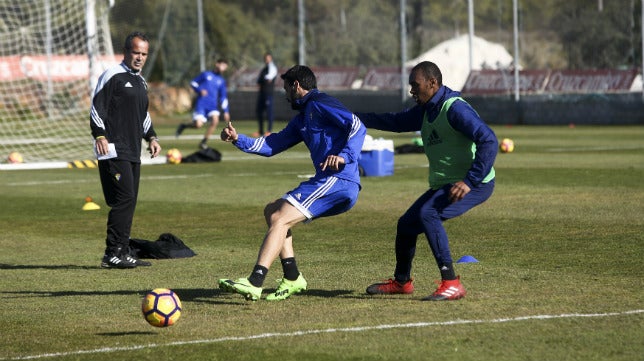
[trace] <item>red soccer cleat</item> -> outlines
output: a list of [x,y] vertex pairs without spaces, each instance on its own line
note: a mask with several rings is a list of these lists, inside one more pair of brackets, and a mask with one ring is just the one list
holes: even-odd
[[422,299],[424,301],[434,301],[457,300],[465,297],[466,291],[464,287],[460,281],[460,275],[457,279],[453,280],[442,280],[439,285],[438,289],[432,294]]
[[371,294],[409,294],[413,293],[414,289],[413,282],[413,278],[403,284],[400,283],[393,279],[390,279],[385,282],[372,284],[366,288],[366,293]]

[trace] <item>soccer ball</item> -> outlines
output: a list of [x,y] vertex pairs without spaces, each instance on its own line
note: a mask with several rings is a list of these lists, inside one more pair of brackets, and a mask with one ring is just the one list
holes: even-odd
[[22,155],[18,152],[14,152],[16,151],[12,152],[8,155],[7,160],[10,163],[15,164],[19,163],[23,163],[24,160]]
[[142,312],[145,319],[150,325],[157,327],[166,327],[174,325],[177,322],[181,315],[182,308],[180,299],[172,290],[161,288],[157,288],[147,293],[143,299],[142,304]]
[[175,148],[171,148],[166,154],[166,159],[167,163],[172,164],[177,164],[181,163],[182,159],[182,155],[180,151]]
[[504,138],[499,145],[500,151],[503,153],[509,153],[513,152],[514,148],[514,143],[511,139],[507,138]]

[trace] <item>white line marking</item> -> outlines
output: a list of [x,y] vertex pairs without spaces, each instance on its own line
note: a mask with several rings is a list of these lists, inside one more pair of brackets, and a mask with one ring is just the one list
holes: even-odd
[[605,151],[611,151],[634,150],[638,150],[643,148],[640,146],[632,145],[634,146],[606,146],[584,147],[580,147],[558,148],[553,148],[545,149],[545,152],[552,152],[556,153],[563,152],[582,152]]
[[179,346],[195,344],[203,344],[218,343],[230,341],[244,341],[270,338],[293,337],[317,334],[334,333],[360,332],[376,330],[383,330],[409,328],[419,328],[437,326],[464,325],[467,324],[491,324],[533,320],[543,320],[567,318],[588,318],[622,316],[639,314],[644,313],[643,309],[618,312],[583,314],[576,313],[568,314],[522,316],[510,318],[500,318],[488,320],[459,320],[435,322],[423,322],[399,324],[389,324],[370,326],[339,328],[334,328],[277,333],[264,333],[255,335],[243,336],[233,336],[211,339],[206,339],[187,341],[179,341],[160,344],[155,343],[146,345],[119,347],[107,347],[89,350],[82,350],[21,356],[10,358],[0,358],[0,360],[24,360],[59,357],[87,354],[92,354],[107,353],[173,346]]
[[[22,187],[27,186],[54,185],[65,184],[96,183],[97,179],[71,179],[69,180],[34,181],[18,182],[10,182],[5,185],[8,186],[18,186]],[[141,176],[141,180],[170,180],[177,179],[198,178],[209,177],[217,175],[216,173],[201,173],[203,174],[191,175],[184,174],[182,175],[170,175],[162,176],[164,175],[152,176]],[[304,177],[309,178],[314,175],[308,175],[300,176],[301,172],[293,171],[286,172],[282,171],[277,172],[262,172],[261,175],[297,175],[298,179]],[[243,177],[256,176],[261,173],[243,173],[227,174],[226,177]]]

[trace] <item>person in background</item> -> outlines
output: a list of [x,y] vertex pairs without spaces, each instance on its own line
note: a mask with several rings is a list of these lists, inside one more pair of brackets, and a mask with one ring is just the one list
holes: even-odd
[[441,281],[437,289],[422,300],[436,301],[455,300],[465,297],[466,291],[455,271],[446,232],[443,226],[443,222],[463,214],[472,208],[486,201],[493,194],[495,174],[493,166],[498,150],[498,141],[495,134],[468,103],[460,97],[460,93],[443,85],[441,71],[434,63],[426,61],[415,65],[409,76],[410,92],[417,105],[403,112],[379,114],[371,113],[356,113],[367,127],[396,132],[410,132],[421,131],[424,150],[429,161],[429,189],[420,196],[398,220],[395,242],[396,265],[393,278],[385,282],[372,284],[365,290],[369,294],[411,294],[414,290],[411,273],[418,235],[425,234],[441,275]]
[[[258,94],[256,108],[256,114],[258,122],[258,128],[260,130],[252,135],[256,137],[263,135],[267,135],[272,132],[273,122],[273,102],[274,86],[278,71],[276,66],[273,61],[273,56],[269,53],[265,53],[264,58],[265,65],[261,70],[257,80],[258,88]],[[266,133],[264,130],[264,113],[266,113],[267,123]]]
[[270,301],[286,299],[293,294],[306,290],[308,284],[297,268],[293,246],[292,228],[299,223],[306,223],[318,218],[345,213],[355,205],[361,187],[358,163],[366,131],[365,127],[357,116],[347,109],[336,99],[318,90],[316,78],[310,68],[297,64],[282,75],[287,99],[298,113],[280,132],[254,139],[238,133],[231,123],[221,132],[221,139],[232,143],[242,151],[268,157],[278,154],[302,142],[308,147],[316,174],[265,207],[264,214],[268,227],[254,267],[248,278],[230,279],[219,279],[219,286],[222,290],[242,294],[246,299],[255,301],[261,298],[263,282],[273,261],[279,256],[281,260],[283,276],[276,291],[265,298]]
[[149,48],[149,41],[142,32],[133,32],[126,37],[124,48],[124,59],[120,64],[106,70],[99,78],[92,100],[90,115],[90,123],[91,133],[95,140],[95,151],[98,158],[98,168],[105,201],[110,208],[107,223],[106,248],[101,264],[102,268],[134,268],[138,266],[151,266],[150,262],[144,261],[130,255],[129,250],[131,228],[138,195],[141,160],[141,140],[145,139],[148,143],[151,156],[156,157],[161,150],[148,110],[147,83],[141,75],[141,71],[147,59]]
[[218,126],[220,115],[222,111],[224,115],[224,121],[229,122],[230,120],[229,105],[227,95],[227,86],[226,81],[223,76],[228,67],[228,60],[221,58],[216,61],[214,70],[208,70],[201,73],[192,80],[190,84],[197,96],[191,122],[179,124],[174,136],[179,137],[186,128],[200,128],[209,121],[209,125],[199,146],[203,149],[207,149],[207,142]]

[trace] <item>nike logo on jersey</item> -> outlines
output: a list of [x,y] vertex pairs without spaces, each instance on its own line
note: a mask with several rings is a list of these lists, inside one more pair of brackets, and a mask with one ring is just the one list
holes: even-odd
[[128,81],[125,85],[126,88],[129,88],[133,87],[131,83]]

